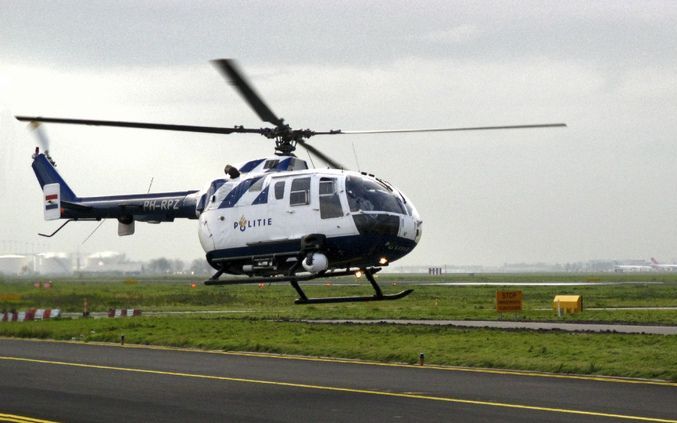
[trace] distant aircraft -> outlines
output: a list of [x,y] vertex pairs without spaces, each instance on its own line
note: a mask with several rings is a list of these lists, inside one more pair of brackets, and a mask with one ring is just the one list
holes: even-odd
[[652,257],[651,259],[652,267],[654,270],[661,271],[677,271],[677,264],[663,264],[659,263],[656,259]]
[[647,272],[657,270],[653,266],[649,265],[614,265],[614,272],[622,273],[623,272]]

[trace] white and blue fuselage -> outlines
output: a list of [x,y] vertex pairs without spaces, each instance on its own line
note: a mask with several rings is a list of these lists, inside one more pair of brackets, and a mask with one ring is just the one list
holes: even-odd
[[[126,195],[87,197],[78,197],[55,169],[50,156],[35,151],[33,167],[44,194],[45,219],[93,220],[118,219],[118,235],[133,235],[135,221],[155,223],[172,221],[178,218],[199,219],[198,234],[208,262],[221,273],[273,276],[304,271],[315,273],[337,269],[366,268],[386,265],[411,252],[420,239],[422,222],[414,206],[404,194],[388,183],[369,174],[333,169],[308,169],[306,162],[291,156],[278,156],[250,161],[240,167],[235,177],[214,180],[202,190]],[[303,270],[299,265],[303,259]]]
[[422,222],[414,206],[406,196],[388,183],[373,176],[356,172],[331,169],[308,169],[305,162],[294,157],[281,156],[249,162],[241,167],[241,175],[234,179],[217,179],[200,193],[197,209],[199,216],[199,239],[210,263],[217,268],[227,267],[227,273],[248,273],[258,270],[273,274],[283,272],[296,261],[303,239],[312,234],[322,234],[326,239],[323,252],[328,259],[328,268],[362,267],[384,265],[409,253],[420,239]]

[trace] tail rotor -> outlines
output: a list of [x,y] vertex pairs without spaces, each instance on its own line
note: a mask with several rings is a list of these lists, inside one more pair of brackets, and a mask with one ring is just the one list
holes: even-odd
[[37,121],[31,121],[28,126],[31,131],[37,140],[36,155],[41,149],[45,155],[53,166],[56,166],[55,162],[52,159],[49,154],[49,139],[47,135],[46,131],[41,123]]

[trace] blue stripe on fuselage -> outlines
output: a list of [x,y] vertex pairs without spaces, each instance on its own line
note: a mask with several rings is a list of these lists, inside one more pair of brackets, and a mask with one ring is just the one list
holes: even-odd
[[279,163],[278,164],[274,169],[274,171],[278,172],[283,171],[287,171],[290,164],[291,159],[290,158],[286,158]]
[[258,159],[256,160],[250,161],[243,165],[239,170],[242,173],[246,173],[251,171],[254,169],[266,159]]
[[262,204],[266,204],[267,202],[269,187],[271,185],[267,185],[262,191],[256,198],[253,202],[252,205]]
[[219,206],[219,208],[230,208],[234,206],[253,184],[259,180],[261,176],[248,179],[243,181],[231,190],[226,196]]

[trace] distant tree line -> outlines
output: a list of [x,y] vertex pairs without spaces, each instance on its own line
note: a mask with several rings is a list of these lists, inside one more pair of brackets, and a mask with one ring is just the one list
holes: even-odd
[[181,259],[169,259],[162,257],[150,260],[146,266],[144,266],[144,273],[149,274],[178,275],[184,274],[195,275],[207,275],[213,273],[213,269],[208,264],[205,259],[196,259],[191,261],[189,265]]

